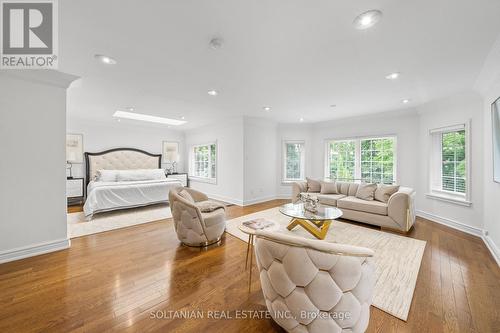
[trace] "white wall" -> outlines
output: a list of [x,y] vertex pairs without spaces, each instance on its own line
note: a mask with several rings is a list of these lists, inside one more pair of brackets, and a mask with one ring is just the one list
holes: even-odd
[[484,190],[483,202],[483,214],[485,237],[492,252],[496,253],[497,260],[500,260],[500,216],[499,212],[500,192],[500,183],[493,182],[493,162],[492,139],[492,129],[491,104],[498,98],[500,98],[500,77],[497,82],[493,85],[485,95],[484,102],[484,131],[483,135],[484,141],[484,165],[483,169],[484,173],[483,192]]
[[207,143],[217,141],[217,180],[216,184],[206,183],[193,180],[190,181],[190,186],[205,193],[213,198],[237,204],[242,205],[244,201],[244,130],[243,117],[237,117],[208,126],[186,131],[185,135],[186,149],[185,159],[187,160],[189,155],[188,151],[194,145]]
[[[150,125],[135,121],[135,122],[123,120],[119,122],[107,123],[77,118],[68,116],[67,125],[67,133],[83,134],[84,148],[84,152],[97,152],[113,148],[136,148],[144,150],[151,153],[158,154],[162,154],[162,141],[175,141],[179,142],[179,146],[181,159],[178,164],[177,171],[184,172],[186,164],[184,158],[184,133],[180,131],[167,128],[163,126]],[[83,177],[85,172],[85,168],[84,164],[74,164],[72,169],[73,177]]]
[[[482,219],[483,185],[483,151],[482,147],[483,139],[483,100],[477,92],[468,91],[417,107],[420,116],[419,131],[419,145],[418,150],[420,158],[418,163],[419,177],[417,199],[417,210],[436,219],[440,219],[446,222],[463,224],[471,227],[471,231],[477,230],[479,234],[483,224]],[[462,123],[466,123],[470,118],[471,122],[470,137],[471,153],[469,169],[470,183],[470,200],[473,206],[467,207],[426,197],[425,193],[429,193],[429,167],[430,145],[429,130]]]
[[500,35],[486,60],[483,68],[476,84],[476,89],[482,94],[483,100],[483,145],[484,149],[483,182],[483,203],[484,239],[490,250],[496,255],[496,259],[500,266],[500,215],[498,209],[500,200],[500,184],[493,181],[493,162],[491,105],[496,99],[500,97]]
[[276,141],[277,131],[277,124],[271,121],[260,118],[244,117],[244,205],[274,199],[276,196],[276,178],[275,167],[279,159]]
[[[289,140],[306,140],[306,176],[319,179],[324,178],[325,152],[325,140],[372,136],[393,135],[397,136],[397,182],[405,186],[416,187],[417,181],[417,157],[414,149],[418,144],[418,130],[417,126],[418,120],[415,110],[403,110],[396,112],[384,113],[362,117],[357,117],[313,124],[295,125],[279,125],[278,130],[278,141]],[[277,192],[281,196],[291,196],[291,186],[279,183]],[[281,181],[282,158],[280,158],[278,173]]]
[[68,247],[66,215],[65,178],[66,88],[75,77],[54,71],[20,71],[14,74],[0,72],[0,155],[2,159],[0,165],[0,262],[8,261]]

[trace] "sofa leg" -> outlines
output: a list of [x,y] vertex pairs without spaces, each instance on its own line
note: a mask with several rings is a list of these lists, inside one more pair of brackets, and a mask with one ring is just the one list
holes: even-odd
[[403,235],[408,235],[411,230],[413,227],[412,225],[408,231],[406,231],[402,230],[393,228],[385,227],[381,227],[381,231],[392,232],[390,233],[395,233]]

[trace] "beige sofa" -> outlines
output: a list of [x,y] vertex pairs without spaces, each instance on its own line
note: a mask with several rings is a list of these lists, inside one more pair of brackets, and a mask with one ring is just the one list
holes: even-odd
[[412,188],[404,187],[400,187],[398,192],[391,195],[387,203],[374,200],[370,201],[360,199],[355,197],[359,183],[343,182],[337,182],[337,192],[340,194],[322,194],[318,192],[308,192],[307,181],[294,183],[292,189],[292,202],[297,202],[299,193],[307,193],[318,198],[320,203],[326,205],[335,206],[342,210],[343,214],[342,218],[355,221],[379,226],[385,229],[393,230],[401,232],[409,232],[415,221],[415,207],[414,209],[415,192]]

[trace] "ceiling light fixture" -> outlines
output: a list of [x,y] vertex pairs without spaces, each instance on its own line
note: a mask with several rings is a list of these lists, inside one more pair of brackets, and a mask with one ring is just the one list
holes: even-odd
[[266,111],[271,111],[271,107],[267,106],[262,108]]
[[299,121],[302,122],[304,121],[304,118],[300,118]]
[[407,104],[412,100],[408,99],[403,99],[402,102],[403,104]]
[[212,96],[216,96],[220,93],[216,90],[209,90],[208,93],[208,95]]
[[120,118],[136,120],[148,122],[158,123],[177,126],[182,125],[186,123],[186,121],[166,118],[148,115],[117,110],[113,115],[113,117]]
[[185,116],[182,116],[181,119],[184,120],[185,118]]
[[378,23],[382,16],[382,12],[378,10],[370,10],[361,14],[356,17],[353,23],[356,28],[356,29],[361,30],[367,29],[372,27],[377,23]]
[[332,108],[334,108],[338,105],[334,104],[331,104],[330,107]]
[[105,64],[111,65],[115,65],[117,62],[115,59],[108,56],[97,54],[93,56],[95,57],[94,58]]
[[390,74],[389,74],[385,76],[386,79],[391,80],[395,80],[399,78],[400,74],[399,72],[395,72]]
[[223,45],[223,39],[221,38],[215,37],[210,40],[209,45],[211,49],[216,50],[221,49]]

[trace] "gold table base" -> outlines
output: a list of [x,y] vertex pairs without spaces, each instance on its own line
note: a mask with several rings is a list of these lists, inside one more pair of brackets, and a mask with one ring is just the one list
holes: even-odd
[[324,220],[320,221],[312,220],[308,220],[295,218],[290,221],[287,227],[288,230],[293,230],[297,225],[302,227],[311,234],[318,239],[323,240],[326,236],[332,220]]

